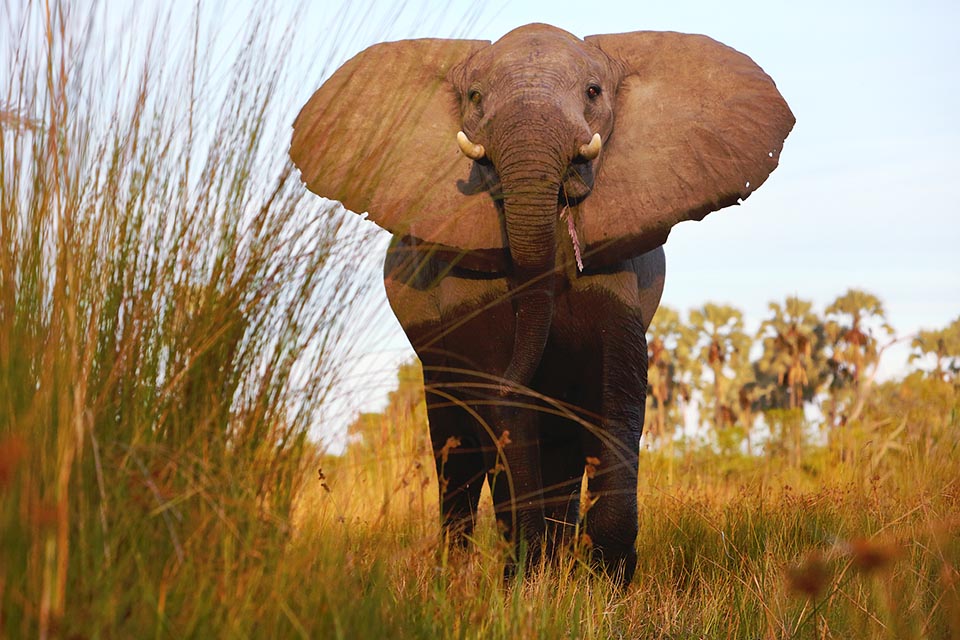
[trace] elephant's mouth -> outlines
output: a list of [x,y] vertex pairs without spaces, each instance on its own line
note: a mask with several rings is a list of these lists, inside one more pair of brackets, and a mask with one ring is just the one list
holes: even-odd
[[[595,177],[594,162],[600,154],[602,147],[601,135],[596,132],[589,142],[581,145],[576,155],[569,163],[563,175],[558,193],[558,203],[562,206],[574,206],[583,200],[593,189]],[[468,179],[459,181],[457,186],[461,193],[469,195],[483,191],[490,193],[496,201],[502,201],[503,194],[500,177],[495,164],[487,154],[486,148],[482,144],[474,143],[461,129],[456,136],[457,143],[462,153],[473,161],[471,173]]]
[[559,199],[561,206],[573,206],[578,204],[589,195],[593,188],[595,178],[594,165],[592,161],[581,162],[575,161],[569,165],[562,181]]
[[[558,204],[560,208],[567,206],[576,206],[590,194],[593,188],[595,179],[594,161],[574,161],[568,167],[561,182],[561,186],[558,192]],[[483,192],[489,193],[498,207],[502,210],[503,193],[500,179],[493,164],[487,158],[473,163],[472,171],[468,179],[458,181],[457,188],[465,195],[472,195]]]

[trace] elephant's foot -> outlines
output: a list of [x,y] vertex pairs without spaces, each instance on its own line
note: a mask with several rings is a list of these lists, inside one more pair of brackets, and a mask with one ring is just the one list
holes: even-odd
[[637,559],[636,547],[632,544],[626,547],[621,545],[603,548],[595,546],[593,550],[593,560],[595,565],[621,589],[626,588],[631,582],[636,569]]
[[432,405],[428,409],[431,422],[431,438],[433,443],[440,500],[442,533],[445,540],[450,547],[465,548],[473,534],[480,495],[486,472],[482,449],[476,437],[456,421],[464,419],[455,408],[446,407],[439,409]]
[[[516,514],[508,508],[496,513],[497,525],[503,537],[506,554],[504,573],[504,579],[508,581],[521,574],[528,574],[540,566],[547,554],[547,540],[545,534],[542,510],[535,508],[524,510],[517,509]],[[513,525],[514,514],[520,524],[516,528]]]
[[615,493],[601,493],[593,506],[585,516],[585,528],[588,538],[592,563],[621,587],[626,587],[633,578],[637,562],[636,541],[638,533],[638,525],[636,501],[632,496],[624,497]]
[[544,558],[544,542],[542,538],[538,541],[529,543],[525,540],[512,546],[505,562],[503,575],[504,583],[509,584],[519,577],[528,576],[542,565]]
[[530,501],[525,504],[517,505],[507,489],[500,485],[493,483],[493,491],[496,521],[504,543],[505,556],[504,579],[506,583],[521,575],[528,575],[530,571],[540,566],[545,556],[547,543],[542,505],[539,501]]
[[474,526],[474,521],[473,517],[461,518],[451,518],[448,514],[441,523],[441,532],[444,543],[448,549],[460,551],[466,550],[473,534]]

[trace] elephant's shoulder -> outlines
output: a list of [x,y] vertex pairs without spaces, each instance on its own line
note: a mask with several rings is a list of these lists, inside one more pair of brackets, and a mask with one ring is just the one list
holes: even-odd
[[613,302],[627,309],[639,310],[645,326],[648,325],[659,304],[663,289],[665,277],[665,256],[662,245],[644,254],[595,270],[588,269],[572,281],[571,288],[575,295],[581,293],[594,298],[598,296],[603,300]]
[[457,322],[495,304],[497,300],[508,300],[509,294],[506,277],[501,274],[468,269],[440,253],[422,252],[418,246],[401,241],[393,242],[385,260],[384,281],[387,297],[397,318],[408,333],[427,327],[441,328]]
[[465,280],[492,281],[505,279],[509,267],[505,260],[492,260],[487,256],[478,256],[471,253],[420,243],[415,238],[403,237],[394,239],[387,252],[384,264],[384,277],[420,291],[426,291],[437,287],[442,280],[449,277]]

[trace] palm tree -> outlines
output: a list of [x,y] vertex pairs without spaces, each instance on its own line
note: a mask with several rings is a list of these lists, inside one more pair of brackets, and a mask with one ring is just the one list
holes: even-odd
[[824,346],[824,329],[822,321],[812,310],[812,302],[794,296],[786,298],[782,305],[772,301],[768,306],[772,315],[762,322],[756,338],[762,342],[763,351],[756,365],[759,380],[767,387],[766,402],[767,407],[783,409],[801,409],[804,403],[812,401],[827,377],[826,360],[823,353]]
[[773,436],[775,431],[778,438],[772,438],[770,444],[788,451],[792,461],[798,461],[803,444],[804,403],[813,401],[828,376],[823,350],[824,344],[824,330],[822,322],[813,311],[811,302],[793,296],[786,298],[783,304],[772,302],[768,305],[771,315],[761,325],[757,335],[764,349],[754,367],[763,389],[763,405],[765,409],[765,418]]
[[913,351],[909,357],[910,363],[932,356],[935,364],[933,371],[928,372],[938,380],[956,380],[960,371],[960,316],[947,327],[939,330],[920,330],[911,341],[911,347]]
[[895,332],[887,320],[882,302],[878,297],[860,290],[850,289],[826,308],[825,336],[827,341],[828,365],[831,372],[830,388],[832,393],[827,410],[829,426],[842,426],[859,417],[874,379],[883,351],[896,341],[892,340],[881,346],[880,342],[881,334],[891,339]]
[[[748,437],[752,424],[744,424],[740,417],[740,390],[756,380],[748,359],[753,340],[745,333],[741,311],[730,306],[707,303],[689,313],[690,326],[696,337],[696,357],[692,362],[692,368],[704,400],[704,405],[711,405],[709,410],[702,411],[702,417],[713,426],[722,449],[731,450],[738,446],[743,437]],[[710,371],[710,376],[704,376],[704,366]]]

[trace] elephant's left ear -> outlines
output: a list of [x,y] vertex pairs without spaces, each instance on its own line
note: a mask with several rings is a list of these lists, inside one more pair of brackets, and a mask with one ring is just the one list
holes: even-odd
[[614,128],[603,148],[593,193],[581,205],[581,224],[586,250],[596,253],[595,262],[606,262],[641,253],[663,243],[673,225],[688,219],[700,220],[710,212],[738,203],[757,189],[777,166],[784,141],[796,120],[770,77],[748,57],[705,36],[663,32],[636,32],[586,37],[622,67],[624,74],[615,99]]

